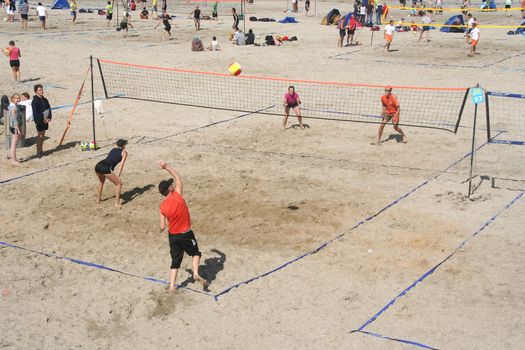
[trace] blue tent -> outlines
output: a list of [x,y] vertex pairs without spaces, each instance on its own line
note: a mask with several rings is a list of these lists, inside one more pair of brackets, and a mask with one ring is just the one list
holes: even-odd
[[[465,25],[465,23],[462,15],[456,15],[451,17],[444,23],[447,25]],[[457,32],[463,33],[465,32],[465,28],[461,27],[441,27],[439,31],[448,33],[452,32],[459,33]]]
[[70,8],[69,3],[67,0],[55,0],[55,1],[51,7],[53,9],[68,9]]
[[495,9],[497,8],[496,3],[496,1],[494,0],[490,0],[489,4],[489,8],[491,9]]
[[353,13],[351,12],[350,12],[344,16],[344,24],[345,26],[348,25],[348,24]]
[[[296,17],[285,17],[285,18],[277,22],[282,23],[298,23],[295,18]],[[58,1],[60,0],[56,0]]]
[[524,26],[525,26],[525,20],[523,20],[520,25],[520,28],[517,28],[515,33],[518,34],[524,34],[525,36],[525,28],[521,27]]

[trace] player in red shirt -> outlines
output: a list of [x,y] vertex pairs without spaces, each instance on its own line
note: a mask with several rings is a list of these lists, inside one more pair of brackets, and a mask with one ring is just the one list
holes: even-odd
[[[200,283],[206,288],[209,284],[198,273],[201,255],[195,236],[191,228],[191,223],[189,211],[185,201],[182,195],[182,182],[178,173],[165,162],[161,160],[159,163],[160,168],[168,171],[173,179],[161,181],[158,186],[159,192],[167,198],[160,204],[160,232],[164,231],[166,224],[168,220],[170,252],[172,260],[170,274],[169,291],[172,292],[176,290],[175,281],[185,252],[192,257],[193,278]],[[175,188],[173,185],[173,180],[175,180]]]
[[407,143],[407,138],[402,129],[398,127],[399,122],[400,106],[396,96],[392,94],[392,86],[385,86],[385,95],[381,96],[382,108],[382,121],[379,127],[377,136],[377,140],[375,145],[380,145],[380,141],[382,136],[385,125],[391,120],[393,125],[394,130],[395,130],[402,135],[403,143]]
[[305,130],[305,127],[302,121],[301,113],[299,105],[302,104],[298,94],[295,91],[294,86],[289,86],[288,91],[284,96],[283,101],[283,105],[285,108],[285,115],[283,119],[283,129],[286,129],[287,121],[290,113],[290,109],[294,111],[298,119],[300,128]]

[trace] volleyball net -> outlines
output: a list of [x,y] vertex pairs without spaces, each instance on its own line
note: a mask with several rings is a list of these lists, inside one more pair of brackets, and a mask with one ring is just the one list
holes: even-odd
[[[97,59],[106,98],[122,98],[222,110],[282,116],[284,112],[283,99],[290,86],[294,86],[301,101],[301,115],[306,118],[367,123],[380,123],[382,119],[382,110],[381,97],[384,93],[385,85],[372,85],[250,76],[245,75],[233,76],[227,74],[148,66]],[[456,132],[462,115],[469,88],[449,88],[393,86],[393,93],[397,98],[401,107],[400,124],[408,126],[438,129]]]
[[[525,145],[525,95],[523,94],[486,91],[485,97],[486,101],[486,114],[488,129],[488,140],[493,143],[498,143],[518,145]],[[493,140],[492,135],[497,135]]]

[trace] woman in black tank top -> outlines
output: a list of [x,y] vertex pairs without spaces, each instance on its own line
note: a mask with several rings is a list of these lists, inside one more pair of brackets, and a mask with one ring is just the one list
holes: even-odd
[[[118,209],[120,206],[120,196],[122,184],[120,177],[124,167],[127,157],[127,152],[125,148],[128,140],[119,139],[116,143],[117,147],[111,150],[106,158],[96,164],[95,169],[96,174],[99,179],[99,183],[97,193],[97,203],[100,203],[103,189],[106,178],[116,185],[116,200],[115,205]],[[120,163],[117,173],[113,172],[115,168]]]

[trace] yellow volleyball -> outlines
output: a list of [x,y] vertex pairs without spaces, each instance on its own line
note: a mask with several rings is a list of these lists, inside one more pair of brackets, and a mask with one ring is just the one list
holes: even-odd
[[232,75],[237,76],[241,74],[241,66],[237,63],[232,63],[228,68],[229,73]]

